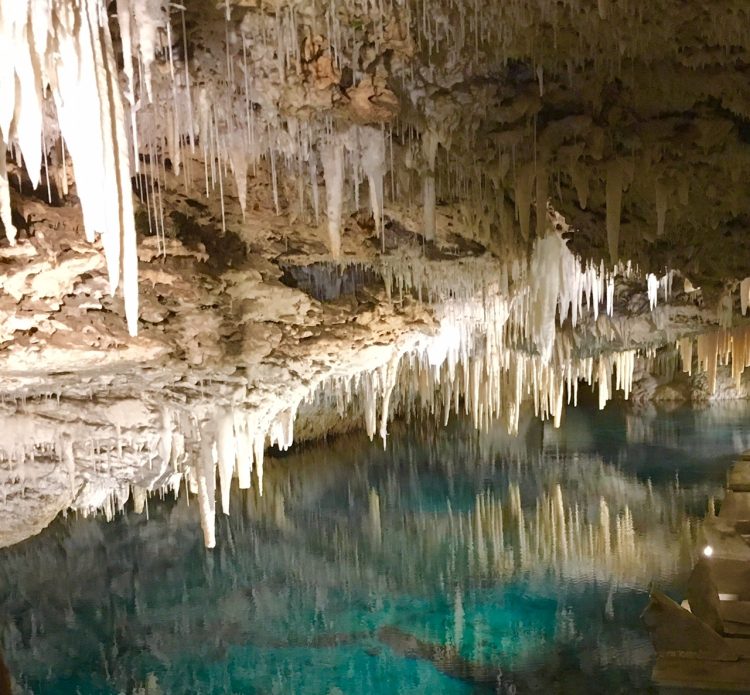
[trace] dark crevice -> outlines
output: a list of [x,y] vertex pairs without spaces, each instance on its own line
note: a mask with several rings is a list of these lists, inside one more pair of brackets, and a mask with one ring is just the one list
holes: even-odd
[[382,286],[382,280],[380,274],[371,268],[360,265],[351,265],[343,266],[330,262],[318,262],[306,266],[290,265],[281,265],[283,273],[279,280],[286,285],[304,292],[319,301],[334,301],[343,296],[353,296],[360,290],[366,287]]

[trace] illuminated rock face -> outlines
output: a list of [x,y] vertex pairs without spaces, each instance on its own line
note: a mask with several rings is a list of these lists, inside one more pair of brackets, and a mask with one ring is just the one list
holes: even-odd
[[[750,359],[750,338],[743,322],[750,294],[744,219],[749,207],[743,182],[750,165],[741,67],[750,39],[740,29],[748,11],[734,3],[655,3],[636,12],[619,4],[460,3],[245,2],[171,4],[158,0],[7,2],[0,12],[0,216],[6,239],[0,245],[0,390],[3,396],[0,478],[5,499],[2,545],[41,529],[62,508],[112,513],[132,496],[139,507],[148,492],[185,486],[198,497],[206,544],[212,546],[217,487],[223,513],[229,511],[231,481],[262,487],[264,449],[291,447],[298,411],[304,437],[320,436],[354,422],[386,441],[389,419],[419,409],[444,422],[451,412],[466,411],[480,429],[499,419],[515,432],[522,402],[532,400],[537,415],[558,422],[564,402],[575,402],[580,380],[597,385],[601,408],[613,395],[682,398],[745,395],[741,376]],[[693,382],[671,388],[678,364]]]

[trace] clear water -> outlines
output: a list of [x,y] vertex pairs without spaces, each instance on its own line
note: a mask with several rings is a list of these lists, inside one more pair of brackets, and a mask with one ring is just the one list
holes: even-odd
[[529,692],[560,693],[650,693],[651,646],[639,619],[651,581],[679,596],[700,540],[700,521],[713,497],[720,498],[725,472],[735,453],[750,446],[746,425],[750,409],[743,406],[634,415],[621,408],[568,410],[560,431],[530,420],[518,439],[510,439],[499,430],[480,435],[461,421],[442,431],[426,425],[395,426],[387,451],[357,435],[281,457],[267,466],[265,495],[235,493],[232,516],[220,519],[216,551],[203,550],[195,501],[151,500],[147,516],[127,512],[110,524],[98,519],[60,519],[38,537],[0,552],[0,625],[3,653],[19,686],[32,693],[264,693],[337,694]]

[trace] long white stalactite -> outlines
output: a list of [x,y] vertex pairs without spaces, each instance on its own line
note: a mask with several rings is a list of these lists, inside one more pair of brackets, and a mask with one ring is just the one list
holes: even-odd
[[[106,10],[101,0],[79,0],[67,2],[4,3],[0,11],[0,53],[3,57],[2,90],[4,104],[15,104],[15,110],[0,109],[0,136],[4,143],[17,143],[32,185],[36,187],[40,181],[43,152],[42,135],[46,93],[48,89],[54,102],[59,128],[74,167],[87,238],[92,242],[96,234],[101,235],[106,257],[111,293],[122,283],[129,332],[134,336],[137,331],[138,303],[136,239],[132,200],[125,114]],[[0,170],[0,211],[9,241],[15,244],[15,230],[9,216],[9,193],[3,145],[3,164]]]

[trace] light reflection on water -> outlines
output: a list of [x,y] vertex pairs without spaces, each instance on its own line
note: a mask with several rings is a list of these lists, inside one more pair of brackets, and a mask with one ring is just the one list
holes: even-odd
[[[481,436],[463,422],[438,431],[430,425],[395,427],[387,451],[357,435],[290,454],[267,467],[265,497],[236,493],[232,517],[220,519],[216,551],[202,549],[196,501],[149,502],[149,518],[129,513],[108,524],[101,520],[60,520],[40,536],[0,553],[0,625],[4,654],[17,681],[31,693],[358,693],[583,692],[648,692],[651,648],[638,619],[649,583],[679,589],[691,565],[701,518],[711,497],[720,496],[725,472],[735,452],[750,445],[743,427],[750,409],[737,405],[709,410],[637,415],[612,407],[603,412],[569,409],[559,432],[528,419],[525,431],[511,441],[499,428]],[[481,684],[477,673],[503,670],[498,687]],[[410,645],[409,639],[431,644],[428,655]],[[474,671],[456,673],[457,656]]]

